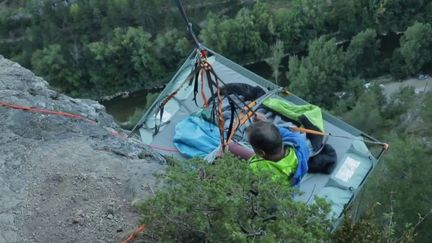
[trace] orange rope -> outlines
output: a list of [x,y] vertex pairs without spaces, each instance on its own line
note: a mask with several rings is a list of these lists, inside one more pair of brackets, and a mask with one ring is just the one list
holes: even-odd
[[305,133],[317,135],[326,136],[330,135],[329,133],[325,133],[323,132],[310,129],[308,129],[301,127],[290,127],[291,130],[299,132],[303,132]]
[[208,104],[207,99],[204,92],[204,69],[202,69],[200,70],[201,80],[201,94],[203,101],[203,105],[206,109],[208,106]]
[[0,106],[1,106],[12,109],[25,111],[44,114],[62,116],[69,118],[79,119],[87,121],[92,123],[96,123],[96,121],[77,114],[67,113],[68,112],[55,111],[46,109],[31,107],[16,105],[0,101]]
[[[220,83],[218,77],[215,76],[217,99],[218,97],[218,108],[217,106],[218,112],[218,124],[220,133],[221,141],[221,145],[222,151],[225,151],[226,143],[225,144],[224,127],[224,121],[222,107],[222,96],[220,90]],[[201,50],[200,54],[201,62],[201,68],[200,72],[201,76],[201,95],[204,101],[204,107],[208,107],[208,103],[204,93],[204,72],[210,72],[213,68],[211,64],[206,60],[207,57],[205,52]],[[209,79],[211,78],[211,74],[210,74],[206,77]],[[212,80],[207,80],[209,83],[209,85],[213,85],[209,82]]]
[[235,123],[231,132],[231,134],[228,134],[228,138],[227,141],[228,144],[232,142],[232,139],[235,133],[238,129],[238,128],[246,123],[252,116],[256,115],[256,114],[253,108],[257,106],[261,103],[266,99],[280,90],[286,95],[287,95],[291,94],[289,92],[280,88],[271,91],[265,95],[251,102],[250,102],[243,107],[242,108],[240,112],[241,112],[236,119]]
[[[250,119],[254,114],[255,113],[251,110],[245,114],[243,113],[239,114],[239,115],[234,122],[235,122],[233,128],[231,132],[228,136],[227,142],[228,144],[232,142],[232,139],[234,135],[240,126],[246,123],[246,121]],[[242,110],[250,109],[254,106],[255,106],[257,102],[255,101],[253,101],[249,103],[244,107],[243,106]]]
[[301,127],[292,127],[288,128],[294,131],[301,132],[302,132],[310,134],[325,136],[328,136],[353,140],[363,141],[363,142],[371,144],[375,144],[383,146],[383,147],[386,152],[389,148],[389,144],[371,140],[363,138],[364,139],[359,139],[355,137],[344,136],[340,135],[334,135],[330,133],[327,133],[310,129],[308,129]]
[[129,235],[127,239],[122,241],[121,243],[128,243],[134,240],[135,238],[136,240],[137,235],[145,230],[145,225],[143,225],[145,224],[141,225],[137,228]]

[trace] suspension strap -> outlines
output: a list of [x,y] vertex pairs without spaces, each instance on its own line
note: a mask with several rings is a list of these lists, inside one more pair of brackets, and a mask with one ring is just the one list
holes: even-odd
[[[219,78],[210,64],[207,60],[207,55],[206,51],[201,44],[195,34],[193,30],[192,24],[189,20],[187,16],[184,8],[180,0],[174,0],[187,26],[187,30],[192,38],[197,51],[199,55],[199,57],[195,66],[196,71],[194,77],[194,97],[193,99],[197,105],[196,97],[198,93],[198,87],[199,77],[201,74],[201,94],[204,103],[204,107],[208,107],[208,103],[205,96],[204,87],[204,75],[206,75],[207,80],[210,92],[212,97],[217,96],[218,102],[217,109],[212,110],[216,110],[213,114],[217,115],[218,119],[217,123],[219,127],[221,140],[221,145],[222,151],[225,151],[226,141],[225,143],[224,128],[224,121],[222,109],[222,101],[221,86],[226,84]],[[162,122],[163,108],[167,102],[175,96],[178,90],[176,90],[163,101],[160,106],[160,118]],[[242,108],[237,104],[227,95],[228,100],[240,108]],[[247,105],[246,107],[253,113],[254,113]],[[157,127],[155,127],[155,132],[157,132]],[[191,82],[188,83],[191,85]]]
[[192,24],[189,20],[187,16],[184,8],[180,0],[175,0],[175,2],[183,18],[186,23],[187,27],[187,29],[192,38],[197,49],[200,50],[202,49],[202,46],[198,40],[193,30]]

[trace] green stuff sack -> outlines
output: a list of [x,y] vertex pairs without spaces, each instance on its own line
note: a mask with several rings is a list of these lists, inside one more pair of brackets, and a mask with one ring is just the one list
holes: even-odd
[[[324,124],[322,114],[320,107],[311,104],[305,105],[299,105],[291,104],[284,100],[275,98],[267,98],[263,103],[264,106],[277,113],[300,124],[305,128],[317,131],[324,132]],[[307,134],[307,136],[311,142],[314,150],[317,150],[322,146],[323,136],[319,135]]]

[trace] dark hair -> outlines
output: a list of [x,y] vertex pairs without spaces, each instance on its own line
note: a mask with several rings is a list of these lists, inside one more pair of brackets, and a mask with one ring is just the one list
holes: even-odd
[[282,143],[282,139],[280,134],[277,128],[273,123],[265,121],[258,121],[249,126],[247,130],[249,143],[251,144],[254,149],[259,149],[263,151],[268,155],[272,155],[276,154],[281,151]]

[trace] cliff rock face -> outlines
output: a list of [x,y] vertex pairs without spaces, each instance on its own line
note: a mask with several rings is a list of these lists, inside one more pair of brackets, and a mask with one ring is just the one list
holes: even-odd
[[85,120],[12,109],[8,107],[0,106],[0,242],[119,242],[119,238],[138,225],[138,214],[131,204],[134,199],[144,199],[151,195],[156,182],[153,174],[164,169],[164,160],[150,151],[136,139],[127,139],[102,105],[94,101],[70,98],[50,89],[47,82],[19,65],[0,56],[0,101],[16,105],[60,111],[81,115],[98,122],[94,123]]

